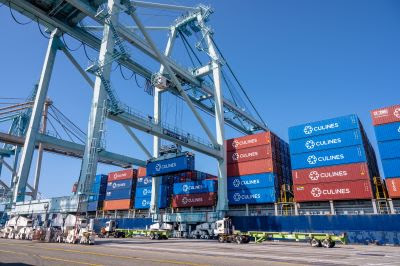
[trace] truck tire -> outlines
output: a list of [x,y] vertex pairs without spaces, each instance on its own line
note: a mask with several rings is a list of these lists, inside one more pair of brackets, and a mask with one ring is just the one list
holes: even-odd
[[321,241],[318,240],[314,238],[310,240],[310,243],[312,247],[320,247],[322,246]]
[[219,244],[220,243],[224,243],[225,241],[225,240],[224,236],[219,236],[218,239]]
[[250,242],[250,237],[248,236],[244,236],[245,240],[244,238],[244,243],[246,243],[246,244]]
[[244,239],[243,236],[239,235],[238,236],[237,235],[235,239],[237,244],[241,244],[244,243]]
[[154,233],[150,233],[150,239],[153,240],[155,239],[155,234]]
[[160,234],[155,234],[155,240],[160,240],[161,236]]
[[331,242],[333,242],[329,239],[324,239],[321,244],[323,244],[321,245],[325,248],[330,248]]
[[329,247],[330,248],[336,247],[335,246],[335,241],[331,241]]

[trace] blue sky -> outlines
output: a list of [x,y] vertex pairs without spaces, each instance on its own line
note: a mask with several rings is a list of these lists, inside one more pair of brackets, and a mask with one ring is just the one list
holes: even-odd
[[[215,33],[215,39],[269,127],[287,141],[287,127],[297,124],[354,113],[359,116],[372,143],[377,147],[368,110],[399,103],[400,67],[400,5],[398,1],[378,0],[374,1],[346,0],[329,1],[307,0],[257,1],[222,0],[201,2],[211,5],[215,11],[209,22]],[[14,22],[8,9],[3,6],[0,10],[0,49],[1,97],[26,97],[39,77],[48,41],[40,34],[36,22],[22,27]],[[86,131],[91,99],[91,90],[63,54],[58,53],[50,87],[49,96],[57,107],[80,127]],[[72,184],[79,176],[80,160],[49,154],[45,154],[40,190],[46,196],[70,195]],[[113,85],[121,99],[129,105],[146,113],[152,114],[152,98],[136,85],[134,79],[124,81],[117,69],[113,74]],[[168,117],[167,121],[196,135],[207,138],[182,101],[166,95],[164,101],[163,115]],[[144,155],[120,126],[110,121],[107,125],[107,149],[144,159]],[[152,16],[142,10],[141,16],[146,25],[166,25],[172,18],[173,13],[157,12]],[[196,169],[216,173],[216,161],[197,154]],[[133,57],[156,72],[158,66],[132,49]],[[183,46],[178,43],[173,55],[179,62],[189,62],[183,55]],[[84,68],[88,63],[81,47],[74,55]],[[164,45],[166,33],[158,32],[153,35],[160,48]],[[106,173],[117,168],[99,164],[99,172]],[[201,1],[164,1],[195,6]],[[138,134],[151,149],[151,137],[142,133]],[[70,47],[75,48],[80,44],[67,36],[66,41]],[[227,128],[227,137],[240,136],[237,132]],[[3,170],[2,179],[9,180],[10,172]],[[14,14],[20,22],[27,22],[27,18]],[[205,117],[211,128],[214,128],[213,119]],[[96,58],[96,52],[89,50],[89,57]],[[0,130],[5,131],[8,125],[0,125]],[[139,85],[143,86],[143,79],[138,77]],[[128,71],[124,70],[126,76],[130,75]]]

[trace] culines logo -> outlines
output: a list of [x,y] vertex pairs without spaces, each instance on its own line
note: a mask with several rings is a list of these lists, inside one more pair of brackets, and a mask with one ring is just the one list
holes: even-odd
[[237,140],[235,140],[232,142],[232,146],[235,148],[237,148],[239,145],[239,141]]
[[309,176],[310,180],[317,181],[319,178],[319,173],[317,171],[314,171],[310,172]]
[[147,201],[145,200],[142,201],[142,206],[146,206],[147,205]]
[[187,197],[183,197],[182,202],[185,206],[188,202],[188,201]]
[[394,114],[395,117],[400,118],[400,108],[396,108],[393,114]]
[[240,180],[239,179],[235,179],[233,183],[234,187],[239,187],[240,185]]
[[237,161],[239,158],[239,154],[237,153],[233,153],[232,155],[232,159],[235,161]]
[[235,201],[240,201],[241,198],[240,193],[235,193],[233,197]]
[[312,133],[313,132],[313,128],[310,126],[305,126],[304,131],[304,133],[308,135]]
[[305,144],[306,148],[309,149],[313,149],[315,146],[315,142],[312,140],[308,140]]
[[146,194],[151,193],[151,191],[147,189],[144,189],[143,191],[143,195],[148,195]]
[[188,192],[189,190],[189,186],[187,185],[183,185],[182,189],[183,189],[184,192]]
[[150,183],[150,180],[148,178],[144,178],[143,183],[146,185]]
[[161,164],[159,163],[157,164],[156,164],[155,168],[157,172],[161,170]]
[[322,192],[321,189],[320,189],[316,187],[314,187],[311,191],[312,196],[317,198],[321,196]]
[[308,155],[307,162],[312,165],[317,163],[317,157],[314,155],[310,155],[309,157]]

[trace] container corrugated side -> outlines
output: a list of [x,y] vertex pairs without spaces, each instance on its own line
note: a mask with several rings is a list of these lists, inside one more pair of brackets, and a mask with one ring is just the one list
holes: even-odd
[[146,171],[148,176],[158,176],[181,171],[185,171],[194,170],[194,156],[190,156],[184,155],[185,156],[181,156],[164,160],[149,162],[147,165]]
[[354,181],[338,182],[334,182],[314,184],[310,184],[294,185],[293,187],[294,197],[296,202],[320,201],[337,200],[346,200],[369,199],[373,199],[373,192],[370,180],[356,180]]
[[356,115],[352,114],[352,115],[343,116],[330,119],[323,120],[299,125],[290,127],[288,131],[289,135],[289,140],[311,137],[324,134],[328,134],[341,131],[356,129],[360,127],[359,120]]
[[338,182],[356,180],[361,180],[363,179],[368,180],[372,179],[369,173],[369,168],[367,163],[356,163],[354,164],[348,164],[332,166],[316,168],[312,168],[297,170],[292,170],[293,184],[307,184],[311,183],[314,184],[330,182]]
[[400,140],[393,140],[389,141],[379,142],[378,145],[379,150],[381,159],[391,159],[400,158]]
[[172,206],[175,208],[182,207],[189,207],[214,206],[216,203],[217,193],[202,193],[200,194],[190,194],[174,195],[172,201]]
[[133,198],[134,194],[134,191],[131,189],[117,189],[115,190],[107,191],[106,194],[106,200],[112,200],[125,199],[129,199]]
[[394,159],[383,159],[382,162],[381,160],[385,177],[386,178],[400,177],[400,158],[396,158]]
[[228,190],[234,190],[251,189],[258,188],[271,187],[275,187],[277,184],[276,179],[276,175],[273,173],[263,173],[259,174],[247,175],[242,176],[230,177],[227,180],[227,184]]
[[390,199],[391,198],[400,198],[400,177],[396,177],[398,178],[389,178],[385,179],[386,186],[388,191]]
[[363,145],[363,140],[362,135],[359,128],[350,130],[334,133],[323,135],[316,136],[308,138],[304,138],[290,141],[290,150],[291,154],[295,154],[325,150],[350,146],[359,145]]
[[190,182],[179,183],[175,183],[173,186],[173,193],[174,195],[185,194],[197,194],[202,193],[217,192],[217,185],[216,181],[212,180],[204,180],[200,181]]
[[135,179],[124,179],[126,180],[111,181],[107,183],[107,191],[110,191],[118,189],[132,189],[132,188],[134,184],[134,180],[137,180]]
[[400,105],[393,105],[395,106],[386,107],[374,110],[371,111],[371,116],[373,121],[373,125],[378,125],[392,123],[396,122],[400,122]]
[[379,125],[374,127],[375,131],[376,138],[378,142],[383,141],[395,140],[400,139],[400,122],[396,122],[398,123],[394,123]]
[[277,201],[277,190],[273,187],[269,187],[267,188],[263,188],[247,189],[228,191],[228,195],[229,205],[250,204],[252,204],[273,203]]
[[263,173],[270,172],[274,172],[275,169],[273,160],[271,159],[264,159],[260,160],[244,162],[236,164],[228,164],[227,167],[227,175],[230,176],[241,176],[246,175]]
[[226,148],[228,152],[235,151],[242,149],[258,146],[263,145],[267,145],[271,143],[271,135],[273,135],[274,134],[269,131],[268,132],[264,132],[256,134],[240,137],[226,140]]
[[124,170],[115,172],[112,172],[108,174],[108,180],[106,181],[114,181],[128,179],[136,178],[137,176],[137,170],[135,169],[128,169]]
[[103,210],[126,210],[131,208],[132,206],[132,200],[130,199],[122,199],[120,200],[105,200],[103,203]]
[[228,164],[245,162],[246,161],[250,161],[264,159],[271,158],[272,156],[272,149],[271,145],[260,145],[262,146],[257,146],[238,150],[234,151],[227,152],[227,162]]
[[296,154],[292,155],[291,158],[292,169],[297,170],[297,169],[314,168],[334,165],[355,163],[362,162],[366,162],[367,160],[364,147],[362,146],[351,146],[347,147],[315,152],[308,153]]

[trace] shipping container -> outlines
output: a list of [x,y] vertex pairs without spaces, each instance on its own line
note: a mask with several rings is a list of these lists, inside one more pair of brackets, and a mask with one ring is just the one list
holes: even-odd
[[91,212],[96,211],[99,209],[101,209],[103,205],[103,201],[89,201],[87,207],[87,211]]
[[400,179],[399,177],[397,178],[391,178],[385,179],[386,185],[389,195],[390,198],[400,198]]
[[262,146],[258,146],[242,149],[235,151],[227,152],[227,162],[228,164],[245,162],[246,161],[251,161],[270,158],[272,157],[272,152],[271,145],[260,145]]
[[152,187],[153,186],[147,186],[145,187],[137,187],[136,190],[136,197],[144,197],[149,196],[151,195]]
[[273,187],[267,187],[269,188],[264,188],[244,189],[240,190],[228,191],[228,195],[229,205],[250,204],[276,203],[277,199],[277,190]]
[[137,170],[135,169],[129,169],[125,170],[114,172],[109,173],[108,177],[108,181],[114,181],[128,179],[136,178],[137,176]]
[[138,167],[137,177],[145,177],[146,175],[146,167]]
[[376,138],[378,142],[384,141],[395,140],[400,139],[400,122],[396,122],[398,123],[393,123],[380,125],[373,127],[375,128],[375,132]]
[[114,200],[125,199],[129,199],[133,198],[134,194],[134,192],[131,187],[127,189],[118,189],[106,192],[106,200]]
[[291,154],[295,154],[325,150],[344,147],[358,145],[363,145],[363,140],[362,135],[359,129],[351,129],[353,130],[344,131],[325,135],[321,135],[309,138],[304,138],[290,141],[290,150]]
[[132,206],[132,200],[130,199],[123,199],[119,200],[108,200],[104,201],[103,206],[103,210],[107,211],[108,210],[127,210],[131,208]]
[[100,183],[102,184],[107,183],[108,176],[103,174],[98,174],[100,175],[96,175],[95,178],[94,183]]
[[322,151],[318,151],[310,153],[295,154],[291,156],[291,162],[293,170],[308,168],[314,168],[326,166],[363,162],[367,161],[365,150],[363,146],[352,146]]
[[135,182],[133,181],[137,179],[126,179],[124,180],[112,181],[107,183],[107,191],[110,191],[120,189],[132,189],[135,183]]
[[172,207],[176,208],[185,207],[201,207],[212,206],[216,205],[217,193],[203,193],[201,194],[188,194],[174,195],[172,199]]
[[396,122],[400,122],[400,105],[396,105],[394,106],[387,107],[379,109],[378,109],[371,111],[371,116],[373,121],[373,125],[378,125],[392,123]]
[[259,146],[263,146],[271,144],[272,141],[271,136],[275,136],[269,131],[268,132],[264,132],[256,134],[230,139],[226,140],[226,147],[228,152],[234,152],[238,150],[254,147]]
[[185,194],[196,194],[213,192],[217,192],[217,185],[216,181],[212,180],[204,180],[200,181],[189,182],[179,183],[175,183],[173,186],[173,193],[174,195]]
[[302,138],[313,137],[319,135],[327,134],[359,128],[360,126],[358,117],[355,114],[329,119],[313,122],[291,127],[289,129],[289,140],[293,140]]
[[395,158],[393,159],[385,159],[381,160],[385,177],[386,178],[400,177],[400,158]]
[[137,187],[144,187],[151,186],[152,184],[152,177],[146,176],[144,177],[138,177],[137,182],[136,188]]
[[276,175],[273,173],[262,173],[260,174],[246,175],[242,176],[230,177],[227,180],[227,184],[228,190],[234,190],[251,189],[255,188],[274,187],[277,185],[276,179]]
[[[151,197],[147,197],[145,198],[135,198],[135,202],[134,207],[136,209],[149,209],[150,207],[151,201]],[[159,196],[158,203],[158,208],[163,209],[169,206],[169,199],[165,197],[164,198],[160,197]]]
[[338,200],[345,200],[368,199],[373,199],[373,192],[370,180],[356,180],[354,181],[338,182],[334,182],[314,184],[309,184],[295,185],[293,186],[295,201],[298,202],[319,201]]
[[194,170],[194,156],[192,155],[187,154],[182,156],[181,156],[164,160],[149,162],[147,165],[146,171],[148,176],[158,176],[181,171],[185,171]]
[[227,167],[227,175],[231,177],[234,176],[241,176],[246,175],[263,173],[270,172],[274,172],[275,169],[273,160],[271,158],[269,159],[263,159],[261,160],[244,162],[236,164],[228,164]]
[[316,168],[312,168],[297,170],[292,170],[293,184],[307,184],[311,183],[315,184],[317,183],[334,182],[338,182],[356,180],[370,180],[369,168],[367,163],[357,163],[353,164],[347,164],[332,166]]
[[381,159],[389,159],[400,158],[400,140],[392,140],[390,141],[378,142],[378,146],[380,154]]
[[102,194],[98,195],[89,195],[88,197],[88,201],[101,201],[105,200],[106,195],[105,194]]

